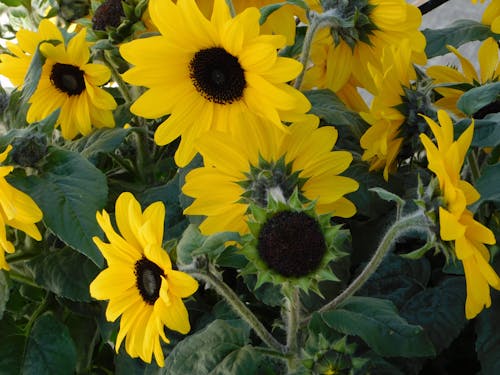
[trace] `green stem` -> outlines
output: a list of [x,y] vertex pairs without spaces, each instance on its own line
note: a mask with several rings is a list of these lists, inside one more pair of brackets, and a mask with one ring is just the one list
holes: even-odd
[[469,166],[471,170],[472,178],[472,182],[474,185],[476,181],[480,178],[481,174],[479,165],[477,160],[477,156],[474,151],[475,150],[471,150],[467,155],[467,159]]
[[15,252],[14,254],[10,255],[11,254],[6,254],[6,259],[7,263],[11,265],[17,263],[32,259],[35,255],[31,253]]
[[226,3],[229,9],[231,16],[232,17],[234,18],[236,16],[236,12],[232,0],[226,0]]
[[[418,211],[403,217],[392,224],[385,234],[381,241],[372,258],[363,270],[349,286],[338,296],[318,310],[319,313],[332,310],[342,303],[357,292],[377,269],[385,256],[391,249],[397,239],[406,233],[413,230],[428,231],[430,224],[425,215],[422,211]],[[301,323],[305,324],[312,318],[309,316]]]
[[272,349],[278,352],[285,353],[285,349],[283,345],[279,343],[245,304],[240,299],[230,287],[209,271],[203,272],[191,272],[190,274],[196,278],[204,281],[214,287],[217,293],[221,295],[229,304],[238,315],[245,320],[267,346]]
[[252,349],[257,352],[261,354],[269,357],[276,358],[282,360],[287,360],[289,357],[289,355],[282,352],[267,348],[258,346],[253,346]]
[[293,373],[297,368],[299,358],[298,333],[300,318],[300,297],[298,288],[293,286],[285,285],[283,289],[288,289],[287,291],[283,290],[286,297],[286,303],[285,305],[287,318],[286,319],[286,329],[287,333],[286,344],[287,351],[290,355],[287,360],[288,373]]
[[11,269],[8,273],[10,279],[30,286],[38,289],[42,289],[42,287],[36,283],[33,279],[27,276],[15,271],[16,270]]
[[310,21],[310,25],[308,28],[304,37],[301,54],[299,60],[303,67],[302,71],[298,76],[295,81],[294,87],[299,90],[301,87],[306,69],[309,60],[310,52],[312,45],[314,37],[319,29],[330,26],[334,26],[336,25],[332,20],[331,15],[327,12],[319,14],[311,10],[309,14]]
[[127,103],[131,103],[133,100],[130,93],[129,89],[127,85],[123,80],[120,74],[114,65],[111,59],[106,52],[107,51],[103,51],[100,55],[101,59],[108,68],[110,69],[113,81],[117,83],[118,88],[124,99]]
[[24,329],[25,334],[28,336],[34,323],[39,316],[45,311],[48,305],[49,295],[50,297],[50,292],[47,292],[43,300],[33,313],[29,320]]

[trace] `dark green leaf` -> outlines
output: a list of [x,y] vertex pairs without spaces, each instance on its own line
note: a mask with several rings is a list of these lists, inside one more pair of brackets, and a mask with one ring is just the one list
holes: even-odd
[[489,165],[482,170],[481,177],[476,181],[475,187],[481,195],[480,199],[476,202],[474,204],[472,208],[475,209],[482,203],[487,201],[498,202],[500,201],[500,163],[498,163],[493,165]]
[[320,314],[330,328],[346,334],[358,336],[376,352],[383,356],[416,357],[431,356],[436,354],[432,344],[420,326],[410,324],[398,314],[396,308],[391,301],[368,297],[354,297],[350,298],[336,310]]
[[160,373],[160,369],[154,360],[149,365],[138,358],[131,358],[124,350],[120,350],[119,354],[116,356],[115,363],[115,375],[156,375]]
[[5,271],[1,270],[0,271],[0,321],[3,317],[3,316],[7,302],[9,299],[9,286],[7,282],[7,279],[5,275]]
[[22,333],[15,325],[13,321],[7,317],[0,321],[0,374],[5,375],[17,375],[21,373],[21,368],[26,341],[26,337]]
[[417,260],[411,260],[405,259],[393,254],[388,254],[377,270],[362,287],[358,293],[360,295],[391,300],[399,309],[417,293],[421,292],[429,281],[431,270],[428,260],[424,258]]
[[255,368],[252,362],[257,363],[256,354],[247,346],[250,331],[248,325],[241,320],[231,321],[215,320],[202,330],[197,332],[178,343],[166,359],[163,374],[176,375],[194,374],[198,375],[213,374],[231,374],[246,375],[255,374]]
[[[477,339],[476,342],[476,350],[481,366],[481,375],[495,375],[500,374],[500,292],[495,290],[491,289],[491,294],[492,302],[491,307],[481,312],[477,319],[476,330]],[[500,273],[500,258],[497,254],[493,263],[493,266],[498,273]]]
[[14,181],[16,186],[31,196],[41,208],[44,215],[43,220],[47,226],[64,242],[89,258],[101,268],[103,264],[103,257],[92,240],[92,236],[100,236],[101,232],[95,217],[97,211],[102,209],[106,203],[108,190],[104,174],[83,157],[77,153],[53,147],[49,151],[39,176],[30,176],[26,178],[19,178]]
[[[474,119],[474,133],[471,145],[477,147],[494,147],[500,144],[500,113],[487,115],[484,119]],[[456,138],[471,125],[471,119],[463,119],[455,124],[455,128]]]
[[428,58],[430,58],[447,54],[449,51],[446,47],[446,45],[450,45],[456,47],[468,42],[478,40],[480,41],[496,34],[491,33],[490,26],[485,25],[478,21],[461,19],[454,22],[449,26],[445,28],[435,29],[424,29],[423,33],[427,41],[425,51]]
[[261,25],[264,24],[268,17],[275,11],[279,9],[283,6],[289,4],[298,6],[308,11],[309,7],[305,1],[301,0],[289,0],[287,1],[268,5],[260,8],[261,17],[259,21]]
[[76,351],[75,346],[66,326],[61,323],[50,313],[45,313],[36,320],[29,335],[26,350],[22,371],[23,374],[30,375],[34,375],[73,374],[76,366]]
[[90,135],[79,139],[76,141],[68,142],[69,149],[79,152],[86,158],[93,163],[95,163],[97,156],[101,153],[107,153],[112,152],[120,146],[126,136],[130,133],[130,129],[116,128],[110,129],[99,129],[95,131]]
[[182,236],[178,244],[177,249],[177,255],[180,262],[185,264],[189,264],[193,261],[192,252],[202,246],[204,240],[204,236],[200,233],[196,225],[191,224],[187,227]]
[[459,334],[463,328],[466,322],[464,310],[465,300],[465,290],[464,279],[461,277],[450,277],[435,287],[426,289],[415,295],[401,308],[401,315],[413,324],[417,324],[423,327],[429,338],[432,342],[438,353],[448,347],[451,343]]
[[67,247],[47,254],[40,255],[31,260],[28,264],[34,274],[35,281],[40,285],[57,295],[76,301],[91,301],[89,290],[89,285],[99,272],[99,270],[89,258]]
[[493,82],[491,83],[487,83],[478,87],[473,88],[469,90],[462,95],[457,102],[457,106],[460,110],[468,115],[472,115],[489,104],[496,101],[500,93],[500,82]]

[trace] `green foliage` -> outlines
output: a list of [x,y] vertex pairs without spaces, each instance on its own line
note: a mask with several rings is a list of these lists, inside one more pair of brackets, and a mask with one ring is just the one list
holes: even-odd
[[457,107],[466,114],[471,116],[491,103],[495,102],[498,98],[500,94],[500,82],[494,82],[492,83],[486,83],[478,87],[473,88],[464,93],[459,99],[457,103]]
[[[484,117],[484,119],[474,119],[474,133],[472,142],[472,146],[479,147],[494,147],[500,144],[500,116],[496,113],[494,114],[490,114]],[[455,125],[457,135],[461,134],[464,131],[471,125],[471,119],[465,119],[457,122]]]
[[39,175],[17,180],[18,186],[27,192],[37,203],[44,213],[44,223],[64,242],[90,259],[98,266],[103,267],[103,257],[92,240],[92,236],[100,236],[101,231],[95,219],[96,212],[104,207],[107,199],[107,186],[104,174],[79,154],[63,149],[52,147],[45,159]]
[[166,365],[161,373],[172,375],[197,374],[201,375],[210,374],[239,374],[246,375],[255,374],[259,356],[257,352],[249,345],[249,327],[243,322],[239,320],[228,321],[220,320],[215,320],[202,330],[193,334],[186,338],[175,347],[166,359]]
[[297,6],[306,10],[310,9],[309,8],[308,4],[303,0],[288,0],[283,2],[267,5],[261,8],[260,9],[261,17],[259,22],[261,25],[265,23],[267,19],[271,14],[285,5],[293,5]]
[[61,374],[73,374],[76,364],[76,352],[75,345],[68,331],[67,327],[61,323],[50,313],[46,313],[36,320],[30,333],[27,341],[22,369],[23,374],[32,375],[51,375],[56,373]]
[[9,298],[9,286],[4,272],[0,270],[0,321],[2,320],[7,302]]
[[479,201],[474,203],[474,207],[478,207],[481,203],[489,201],[497,203],[500,202],[500,186],[498,183],[498,178],[500,171],[500,162],[495,164],[486,166],[483,170],[481,176],[477,181],[475,186],[481,195]]
[[447,27],[436,29],[427,29],[423,30],[423,33],[426,38],[427,42],[425,51],[428,58],[430,58],[443,55],[449,52],[446,47],[446,45],[450,45],[454,47],[458,47],[468,42],[478,40],[483,40],[491,36],[496,36],[491,31],[489,26],[473,20],[457,20]]
[[352,297],[334,311],[321,313],[321,317],[329,327],[345,334],[358,336],[377,353],[383,356],[422,357],[435,355],[435,350],[421,326],[410,324],[398,314],[396,307],[390,301],[368,297]]

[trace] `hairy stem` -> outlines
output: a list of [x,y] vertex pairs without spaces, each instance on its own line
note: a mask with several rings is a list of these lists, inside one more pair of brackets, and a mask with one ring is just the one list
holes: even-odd
[[[377,269],[385,256],[391,249],[397,239],[406,233],[413,230],[428,231],[430,224],[422,211],[416,212],[402,217],[391,225],[383,237],[372,258],[363,270],[344,291],[331,301],[319,309],[318,312],[324,312],[332,310],[342,303],[357,292]],[[312,318],[309,316],[302,322],[305,324]]]
[[286,351],[285,347],[276,340],[260,321],[244,303],[240,299],[232,289],[226,284],[209,271],[205,272],[201,272],[189,272],[192,276],[213,286],[217,293],[223,297],[240,317],[245,320],[266,345],[270,348],[281,353],[285,353]]
[[298,287],[289,286],[285,285],[284,288],[288,290],[284,293],[286,297],[286,302],[285,306],[286,310],[286,327],[287,335],[286,344],[287,352],[291,354],[287,361],[288,372],[292,374],[297,367],[297,362],[299,358],[298,333],[300,318],[300,299]]

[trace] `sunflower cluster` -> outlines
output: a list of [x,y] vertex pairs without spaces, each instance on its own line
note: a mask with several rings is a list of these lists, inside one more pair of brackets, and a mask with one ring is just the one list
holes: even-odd
[[[30,359],[37,348],[63,353],[57,367],[80,373],[164,367],[165,373],[283,373],[368,373],[402,373],[400,358],[440,356],[465,323],[496,303],[489,287],[500,290],[496,234],[500,233],[498,181],[500,146],[498,129],[500,1],[492,0],[480,21],[453,24],[445,31],[421,30],[422,12],[406,0],[95,0],[25,7],[30,16],[0,32],[8,41],[0,49],[0,75],[11,84],[0,90],[0,355],[7,351],[5,342],[23,342],[22,357]],[[476,61],[465,56],[459,45],[476,39],[481,42]],[[459,65],[439,66],[429,59],[449,52]],[[82,321],[90,322],[92,332],[85,336]],[[54,343],[43,341],[48,331],[54,331]],[[12,313],[25,300],[23,311]],[[84,344],[73,344],[82,335]]]

